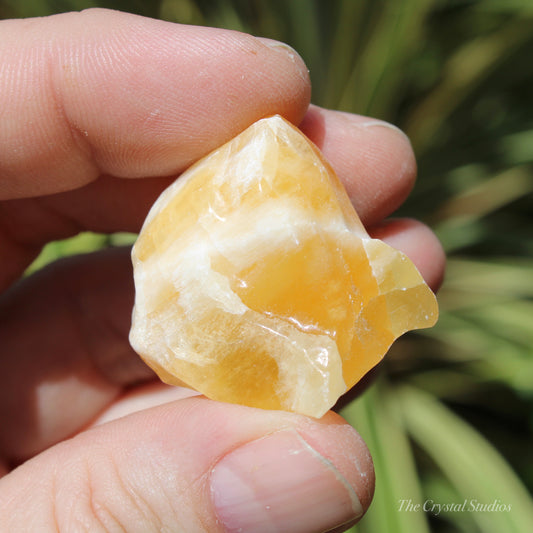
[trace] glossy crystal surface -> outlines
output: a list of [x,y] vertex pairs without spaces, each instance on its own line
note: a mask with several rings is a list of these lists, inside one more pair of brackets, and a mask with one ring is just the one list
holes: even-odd
[[321,417],[350,388],[381,360],[395,339],[408,330],[433,326],[438,314],[436,298],[406,255],[368,236],[338,178],[315,146],[295,128],[279,116],[261,120],[190,168],[159,197],[148,216],[132,252],[136,293],[130,341],[135,349],[165,382],[189,386],[213,399],[269,409],[281,409]]

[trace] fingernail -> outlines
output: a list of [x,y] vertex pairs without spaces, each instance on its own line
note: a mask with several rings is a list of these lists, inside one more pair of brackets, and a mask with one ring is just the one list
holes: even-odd
[[389,129],[395,132],[400,134],[404,137],[410,142],[409,138],[405,132],[394,124],[385,121],[377,120],[371,120],[367,121],[358,123],[358,126],[364,128],[370,128],[379,127]]
[[287,44],[283,42],[268,38],[262,37],[256,37],[261,43],[270,48],[284,50],[290,54],[297,56],[298,54],[294,48]]
[[211,472],[211,492],[218,519],[229,533],[240,532],[269,533],[280,532],[303,533],[327,531],[354,520],[363,514],[363,509],[354,489],[329,460],[325,458],[309,445],[296,431],[288,430],[278,432],[244,445],[222,458]]
[[297,66],[302,76],[307,78],[309,71],[298,52],[293,48],[289,45],[283,42],[268,38],[260,37],[256,37],[262,44],[274,50],[283,51],[289,58],[295,66]]

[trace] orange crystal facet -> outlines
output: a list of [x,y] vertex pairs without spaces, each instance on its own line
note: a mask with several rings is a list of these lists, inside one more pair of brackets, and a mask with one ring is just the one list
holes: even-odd
[[410,260],[402,253],[368,236],[338,178],[315,146],[301,132],[277,115],[258,122],[190,168],[160,196],[148,216],[132,252],[136,295],[130,339],[133,347],[165,382],[189,386],[213,399],[269,409],[282,409],[319,417],[332,407],[338,398],[380,361],[394,340],[409,329],[433,326],[438,314],[436,299]]

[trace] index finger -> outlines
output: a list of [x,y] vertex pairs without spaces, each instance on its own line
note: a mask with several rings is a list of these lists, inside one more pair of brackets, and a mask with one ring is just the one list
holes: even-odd
[[310,86],[306,67],[296,53],[280,43],[257,39],[248,35],[227,30],[179,25],[118,12],[97,9],[39,19],[1,21],[2,40],[0,46],[0,93],[3,99],[0,115],[0,199],[49,194],[78,188],[104,174],[128,178],[179,174],[188,165],[235,135],[257,119],[277,112],[296,123],[302,118],[309,103]]

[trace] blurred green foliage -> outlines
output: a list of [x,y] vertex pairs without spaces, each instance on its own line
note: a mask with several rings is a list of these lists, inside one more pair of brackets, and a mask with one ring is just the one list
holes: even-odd
[[[407,336],[395,345],[383,364],[380,378],[363,396],[342,408],[342,413],[363,434],[374,456],[378,486],[373,507],[353,532],[533,532],[533,505],[529,493],[533,488],[532,436],[533,428],[533,64],[533,2],[526,0],[179,0],[144,1],[0,0],[0,16],[33,16],[99,5],[185,23],[229,28],[282,40],[292,45],[308,63],[313,83],[313,102],[329,107],[374,116],[396,124],[410,135],[419,163],[419,182],[399,214],[421,218],[435,230],[449,256],[448,275],[440,293],[441,318],[435,328]],[[399,501],[408,498],[421,503],[429,499],[442,504],[475,500],[488,505],[495,500],[512,507],[509,512],[399,512]],[[43,263],[65,254],[130,240],[131,236],[81,236],[80,240],[51,244],[39,260]]]

